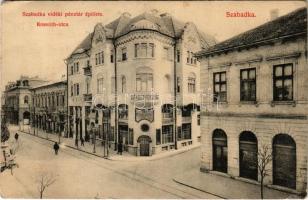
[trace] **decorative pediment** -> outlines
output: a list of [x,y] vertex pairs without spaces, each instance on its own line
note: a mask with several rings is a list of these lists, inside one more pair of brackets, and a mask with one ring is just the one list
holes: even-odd
[[96,25],[94,29],[94,34],[92,40],[92,46],[95,45],[96,45],[101,42],[102,43],[104,43],[106,39],[106,32],[103,26],[102,27],[102,23],[101,25],[100,23]]
[[193,51],[197,51],[201,49],[201,47],[200,38],[197,30],[194,24],[192,23],[187,23],[184,28],[183,39],[185,48],[189,49]]

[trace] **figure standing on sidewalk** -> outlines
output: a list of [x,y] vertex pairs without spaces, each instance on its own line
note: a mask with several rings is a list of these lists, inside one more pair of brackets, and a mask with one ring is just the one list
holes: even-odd
[[81,141],[81,146],[84,146],[84,140],[82,136]]
[[55,155],[57,155],[58,154],[59,146],[57,142],[56,141],[53,147],[55,151]]
[[20,135],[16,132],[14,137],[17,143],[19,136]]

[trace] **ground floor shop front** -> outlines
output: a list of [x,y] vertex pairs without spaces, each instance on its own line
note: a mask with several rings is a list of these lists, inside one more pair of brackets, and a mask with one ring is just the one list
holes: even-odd
[[238,177],[249,180],[256,181],[260,181],[261,177],[258,169],[258,165],[262,164],[261,157],[265,154],[271,158],[267,165],[268,174],[265,178],[266,185],[271,185],[286,188],[300,192],[305,192],[307,185],[307,135],[308,126],[307,119],[303,118],[299,119],[285,119],[238,117],[208,116],[204,115],[201,119],[203,123],[201,130],[202,144],[202,150],[201,171],[215,171],[227,174],[232,177]]
[[69,109],[68,129],[69,135],[73,135],[73,137],[77,142],[81,140],[100,140],[105,144],[109,146],[113,149],[120,149],[120,151],[125,151],[136,156],[149,156],[163,152],[172,150],[200,143],[200,127],[199,112],[195,106],[190,109],[185,109],[185,112],[178,108],[177,115],[177,123],[175,123],[173,112],[173,106],[169,104],[165,104],[162,106],[156,106],[146,109],[130,108],[130,105],[120,104],[117,111],[117,120],[115,109],[111,107],[104,107],[100,109],[89,106],[70,106]]

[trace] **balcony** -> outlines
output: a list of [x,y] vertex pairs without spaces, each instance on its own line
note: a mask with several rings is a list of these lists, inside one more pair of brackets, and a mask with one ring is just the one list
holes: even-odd
[[82,69],[84,69],[84,75],[88,76],[92,76],[92,67],[90,66],[88,66]]
[[92,94],[83,94],[84,100],[85,101],[87,102],[92,101]]

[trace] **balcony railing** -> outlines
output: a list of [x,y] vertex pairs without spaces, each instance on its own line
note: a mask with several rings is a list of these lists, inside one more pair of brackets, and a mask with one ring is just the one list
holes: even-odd
[[84,75],[88,76],[92,76],[92,67],[90,66],[88,66],[84,68]]
[[84,97],[84,101],[92,101],[92,94],[83,94]]

